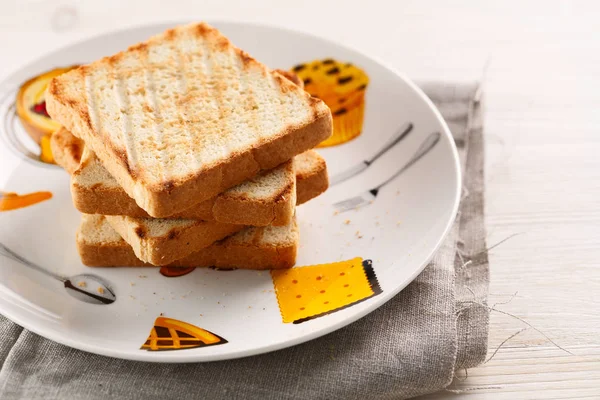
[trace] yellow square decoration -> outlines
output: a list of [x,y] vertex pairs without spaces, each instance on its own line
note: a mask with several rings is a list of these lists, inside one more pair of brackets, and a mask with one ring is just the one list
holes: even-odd
[[271,273],[276,292],[281,314],[284,323],[298,323],[342,309],[380,293],[381,291],[373,270],[371,261],[358,257],[350,260],[328,264],[293,268],[288,270],[272,270]]

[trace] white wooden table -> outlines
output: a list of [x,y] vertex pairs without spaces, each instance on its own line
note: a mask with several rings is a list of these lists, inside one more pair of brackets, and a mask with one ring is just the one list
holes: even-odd
[[[525,320],[574,355],[557,348],[532,327],[506,342],[490,362],[469,371],[467,380],[462,371],[452,388],[461,390],[474,389],[461,394],[439,393],[424,398],[522,399],[600,398],[600,2],[562,2],[536,1],[490,2],[475,0],[457,2],[410,0],[394,2],[305,0],[287,3],[281,0],[248,1],[148,0],[0,0],[0,78],[42,53],[108,30],[167,19],[224,17],[265,22],[305,30],[345,43],[385,60],[417,80],[472,80],[480,77],[487,60],[490,64],[486,77],[486,197],[488,243],[493,244],[516,232],[521,234],[492,250],[490,256],[492,277],[490,303],[513,300],[496,308]],[[491,313],[490,353],[508,337],[528,326],[524,322],[500,313]]]

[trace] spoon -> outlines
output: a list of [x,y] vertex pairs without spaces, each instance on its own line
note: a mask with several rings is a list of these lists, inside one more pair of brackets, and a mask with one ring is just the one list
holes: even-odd
[[10,258],[16,261],[63,283],[69,295],[87,303],[94,304],[111,304],[116,300],[116,296],[108,283],[102,278],[96,275],[90,274],[80,274],[67,278],[49,271],[34,263],[22,257],[11,250],[0,242],[0,255]]

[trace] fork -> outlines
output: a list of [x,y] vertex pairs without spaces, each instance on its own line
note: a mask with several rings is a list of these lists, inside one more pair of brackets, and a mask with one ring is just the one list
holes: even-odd
[[333,207],[339,212],[343,212],[358,208],[373,202],[382,188],[404,172],[430,151],[439,141],[441,136],[439,132],[435,132],[428,136],[408,162],[404,165],[395,173],[381,184],[359,195],[334,204]]

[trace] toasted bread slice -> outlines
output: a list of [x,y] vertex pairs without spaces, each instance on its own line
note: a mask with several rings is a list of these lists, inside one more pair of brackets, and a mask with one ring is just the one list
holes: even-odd
[[121,216],[104,216],[115,231],[117,231],[124,240],[130,244],[138,258],[143,261],[154,265],[161,266],[169,264],[190,254],[211,245],[215,242],[244,229],[243,225],[226,224],[217,222],[186,219],[170,219],[136,218]]
[[[168,218],[185,218],[255,226],[276,225],[288,225],[293,216],[296,202],[296,182],[293,161],[288,161],[273,169],[262,173],[210,199],[193,206],[189,209],[171,216]],[[79,168],[72,174],[71,191],[75,206],[80,212],[108,215],[120,215],[143,218],[150,217],[121,187],[102,165],[96,156],[86,146]]]
[[78,169],[84,149],[85,145],[83,141],[73,135],[63,127],[61,127],[51,135],[50,143],[52,154],[56,163],[66,170],[69,174],[73,174]]
[[[276,226],[285,225],[284,221],[289,220],[293,209],[288,212],[289,207],[282,201],[269,202],[265,201],[257,201],[257,194],[249,195],[254,189],[250,188],[245,192],[237,189],[236,195],[226,196],[231,189],[215,198],[204,202],[172,217],[173,218],[196,219],[254,226],[265,226],[270,224]],[[107,215],[121,215],[144,218],[149,217],[122,189],[115,180],[102,166],[97,157],[85,157],[86,161],[73,177],[71,190],[76,207],[83,213],[95,213]],[[300,205],[321,194],[329,187],[328,176],[325,160],[313,149],[294,157],[294,163],[296,178],[296,204]],[[53,153],[58,164],[68,170],[77,164],[78,168],[81,160],[79,152],[70,150],[81,141],[63,128],[53,135]],[[247,187],[250,183],[245,183],[232,189]],[[271,194],[270,199],[282,198]],[[242,207],[245,212],[238,212]],[[279,184],[280,188],[286,187]],[[282,189],[279,193],[285,193]]]
[[[122,216],[104,216],[111,225],[134,250],[137,257],[143,261],[156,265],[165,265],[179,259],[220,239],[231,233],[240,231],[244,226],[211,222],[207,222],[190,219],[167,219],[137,218]],[[297,181],[298,196],[305,202],[321,194],[328,188],[328,178],[326,169],[321,167],[326,163],[315,151],[299,158],[298,167],[298,175],[301,179]]]
[[[170,264],[170,266],[188,267],[209,267],[251,269],[280,269],[292,267],[295,263],[298,244],[298,230],[294,219],[289,225],[277,227],[250,227]],[[77,233],[77,245],[83,264],[96,267],[127,266],[153,266],[138,260],[132,248],[110,225],[106,220],[104,216],[83,214],[81,224]]]
[[[63,126],[53,133],[50,139],[50,147],[54,156],[54,161],[71,175],[78,169],[85,144],[82,140],[77,137],[70,132]],[[276,69],[277,72],[301,88],[304,88],[304,82],[297,75],[292,72],[280,69]],[[148,213],[138,207],[134,200],[129,196],[127,202],[131,203],[137,209],[134,214],[127,214],[121,213],[121,215],[128,215],[131,217],[149,217]],[[117,181],[109,174],[110,179],[104,182],[107,186],[118,186]],[[187,210],[179,214],[176,218],[195,218],[195,215],[185,214],[191,210]],[[89,178],[93,182],[93,187],[99,186],[102,187],[103,182],[99,181],[91,176]],[[94,213],[110,215],[119,215],[111,209],[107,212],[100,211]],[[79,211],[86,213],[92,213],[92,212],[80,209]],[[261,224],[246,223],[249,225],[255,225],[260,226]],[[94,161],[98,160],[94,154]],[[84,185],[86,178],[82,178]],[[103,204],[98,205],[101,209]],[[125,204],[126,209],[129,204]],[[106,193],[97,193],[103,195]]]
[[[169,218],[177,218],[196,219],[254,226],[277,225],[284,225],[289,222],[293,211],[293,194],[290,179],[291,165],[285,164],[233,188],[212,199],[203,202]],[[72,178],[71,190],[76,208],[83,213],[96,213],[106,215],[121,215],[144,218],[150,217],[122,189],[114,179],[102,166],[97,158],[85,156],[86,160]],[[325,160],[313,149],[294,157],[296,181],[296,205],[302,204],[325,191],[328,187],[328,175]]]
[[51,81],[46,94],[47,110],[51,117],[84,141],[94,152],[127,193],[152,217],[166,217],[185,210],[202,201],[207,200],[255,175],[261,170],[268,170],[315,146],[332,134],[331,112],[324,102],[311,96],[277,72],[271,70],[231,44],[219,31],[202,22],[171,29],[125,51],[63,74]]
[[285,70],[279,69],[275,69],[274,71],[280,74],[290,81],[295,84],[299,87],[303,89],[304,89],[304,82],[298,75],[293,72]]
[[329,186],[329,179],[325,160],[314,150],[310,150],[299,155],[294,158],[294,164],[296,176],[297,193],[296,198],[297,205],[303,204],[308,201],[318,196],[327,190]]
[[[225,235],[230,230],[239,231],[242,226],[212,222],[206,222],[190,219],[166,219],[136,218],[121,216],[104,216],[107,220],[118,233],[132,246],[137,257],[146,262],[156,265],[165,265],[175,260],[182,258],[196,250],[207,246],[214,241],[216,236]],[[303,201],[307,201],[319,195],[327,189],[328,179],[324,161],[316,152],[312,151],[305,156],[298,157],[297,172],[300,178],[297,183],[298,195]]]

